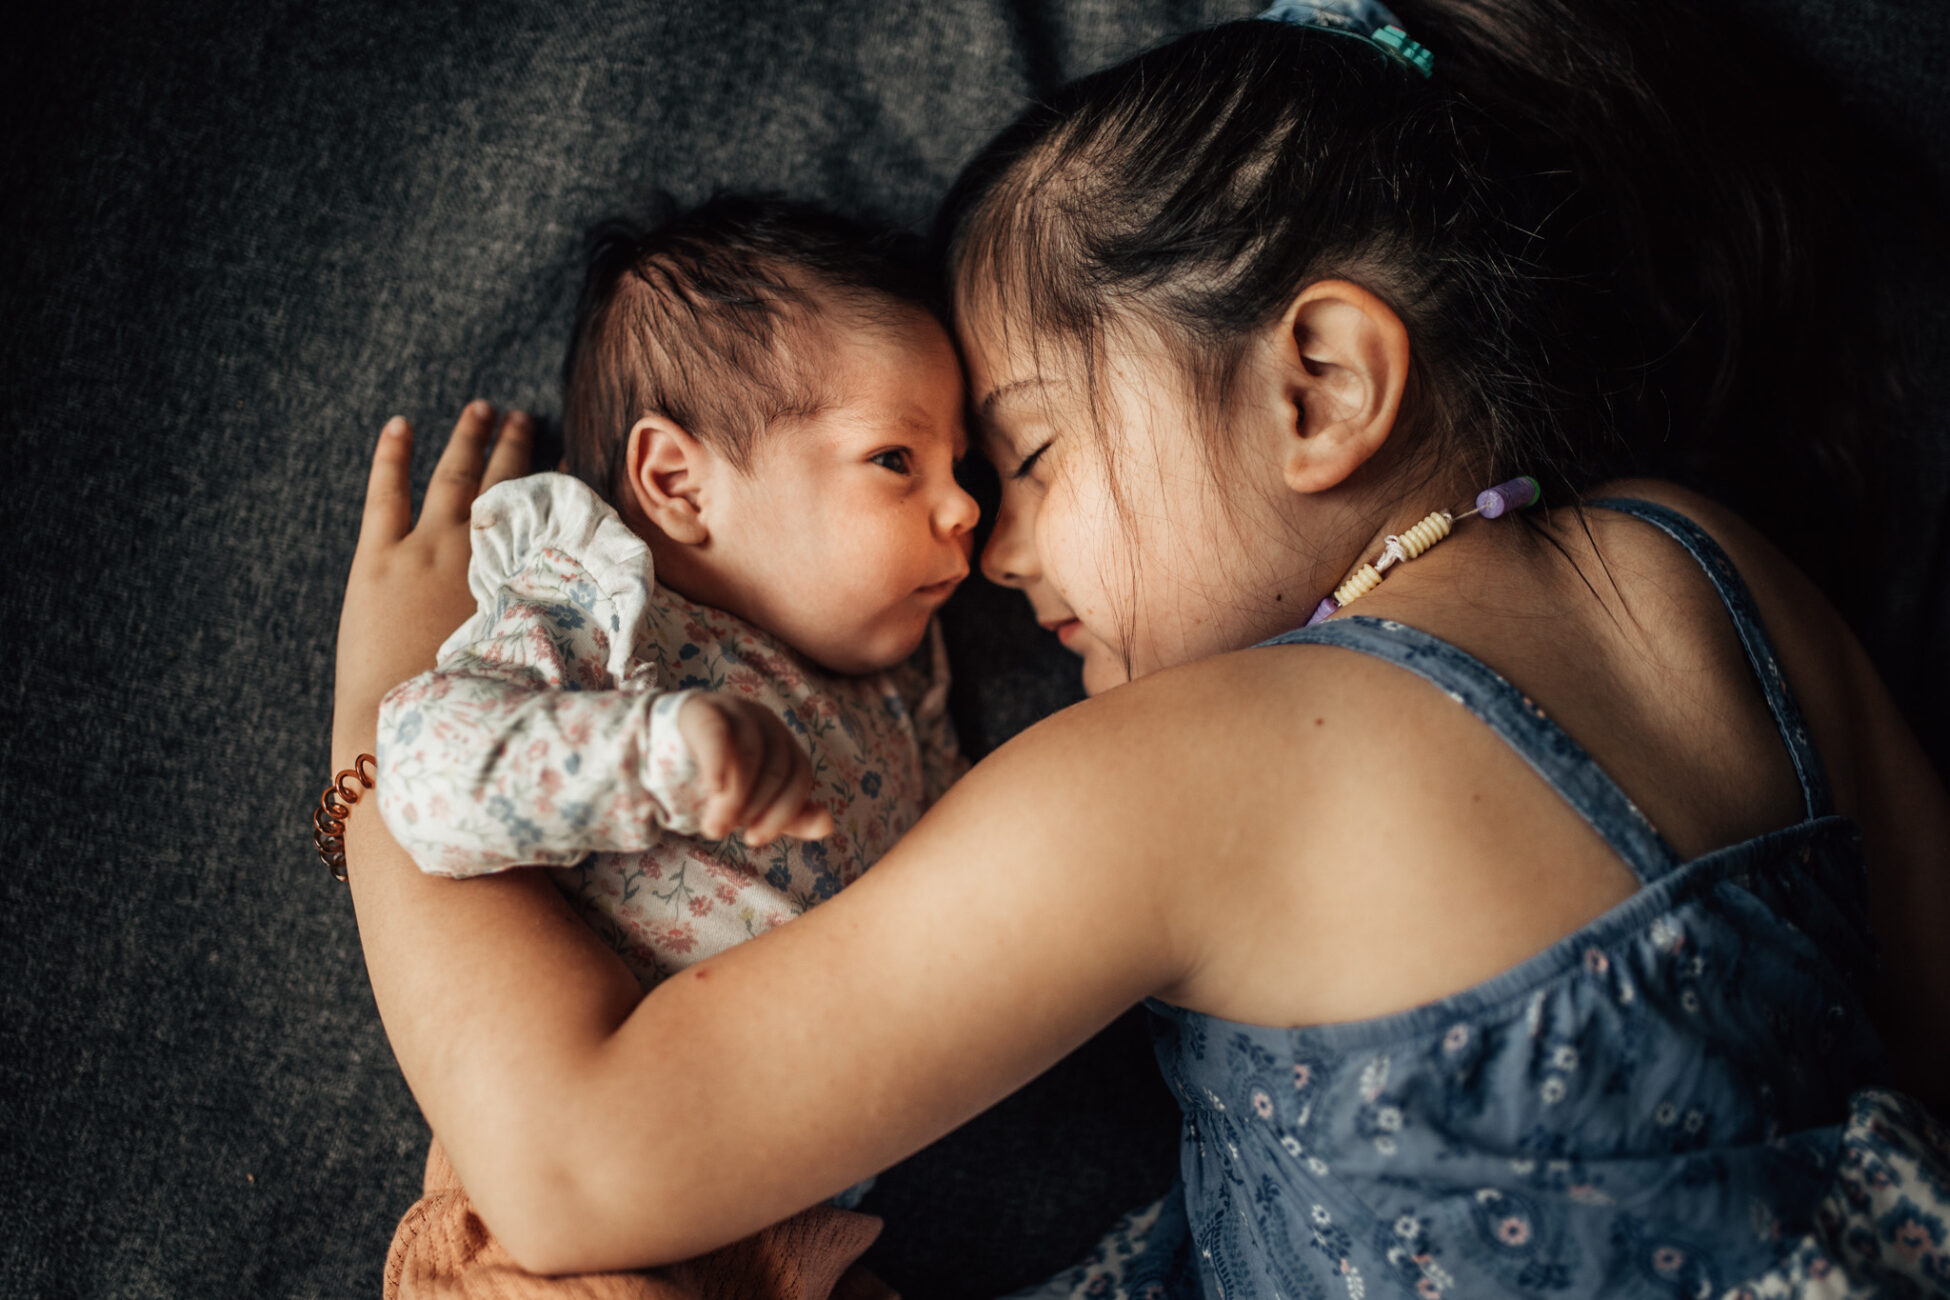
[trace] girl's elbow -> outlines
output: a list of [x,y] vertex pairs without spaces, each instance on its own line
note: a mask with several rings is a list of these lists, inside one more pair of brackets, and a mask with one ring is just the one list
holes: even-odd
[[485,1186],[475,1200],[477,1211],[514,1262],[527,1272],[545,1277],[647,1267],[677,1261],[695,1253],[668,1235],[684,1228],[670,1212],[647,1217],[630,1213],[631,1206],[673,1206],[668,1198],[649,1192],[620,1197],[599,1191],[590,1176],[595,1172],[549,1155],[522,1161],[526,1168],[507,1170],[498,1185]]
[[489,1225],[515,1264],[526,1273],[545,1277],[577,1274],[598,1271],[586,1244],[558,1224],[544,1224],[524,1219]]
[[504,1219],[488,1221],[484,1220],[515,1265],[525,1273],[543,1277],[570,1274],[583,1270],[576,1268],[574,1243],[564,1241],[548,1230],[526,1222]]
[[478,1214],[514,1262],[527,1273],[547,1276],[593,1272],[605,1267],[590,1233],[596,1217],[582,1209],[578,1190],[556,1172],[539,1170],[518,1176],[520,1185],[512,1187],[485,1187],[473,1198]]
[[699,1252],[676,1248],[653,1230],[627,1234],[598,1214],[577,1220],[555,1208],[537,1207],[496,1219],[483,1218],[515,1264],[525,1272],[541,1276],[559,1276],[638,1269],[674,1263]]

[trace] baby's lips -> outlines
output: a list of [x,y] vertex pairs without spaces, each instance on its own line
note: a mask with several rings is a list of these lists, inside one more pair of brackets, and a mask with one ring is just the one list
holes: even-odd
[[915,589],[919,592],[949,594],[969,576],[970,569],[963,567],[959,572],[948,577]]

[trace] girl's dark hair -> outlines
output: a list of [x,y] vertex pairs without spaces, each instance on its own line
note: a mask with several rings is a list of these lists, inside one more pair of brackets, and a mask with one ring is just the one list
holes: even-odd
[[1470,465],[1487,479],[1537,473],[1557,500],[1615,472],[1660,472],[1730,493],[1806,563],[1839,565],[1847,549],[1766,513],[1821,490],[1860,505],[1871,485],[1871,429],[1895,378],[1864,287],[1845,262],[1849,188],[1839,168],[1835,123],[1816,88],[1767,78],[1748,62],[1751,40],[1716,31],[1707,15],[1665,0],[1399,0],[1402,25],[1436,55],[1435,77],[1424,80],[1358,38],[1259,20],[1202,30],[1063,87],[1025,113],[965,170],[945,209],[941,233],[960,300],[978,292],[1037,340],[1054,339],[1080,356],[1095,386],[1106,329],[1116,318],[1148,325],[1174,348],[1203,410],[1222,413],[1250,341],[1311,281],[1346,277],[1380,295],[1408,326],[1412,361],[1403,417],[1410,457]]
[[906,308],[936,312],[937,290],[911,237],[807,204],[766,196],[718,196],[645,229],[622,219],[604,222],[589,237],[587,267],[564,369],[563,431],[566,468],[607,498],[615,487],[630,428],[646,414],[661,414],[745,468],[761,435],[780,420],[813,417],[830,399],[816,352],[834,318],[853,325],[900,327]]

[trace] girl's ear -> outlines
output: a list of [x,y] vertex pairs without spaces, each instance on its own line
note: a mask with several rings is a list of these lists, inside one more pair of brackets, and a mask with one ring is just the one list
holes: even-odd
[[1282,472],[1287,486],[1297,493],[1314,493],[1340,485],[1382,447],[1394,427],[1408,375],[1409,349],[1407,330],[1398,315],[1373,293],[1348,281],[1326,280],[1312,283],[1298,294],[1280,323],[1277,344],[1284,359],[1283,382],[1288,434],[1282,446]]
[[628,485],[633,501],[648,521],[673,542],[696,547],[709,541],[709,531],[704,518],[703,486],[714,458],[713,453],[676,423],[658,414],[641,417],[630,429],[626,450]]

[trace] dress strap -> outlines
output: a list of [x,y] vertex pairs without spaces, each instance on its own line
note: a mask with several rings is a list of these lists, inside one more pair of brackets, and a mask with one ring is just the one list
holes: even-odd
[[1723,549],[1695,521],[1667,507],[1640,499],[1616,498],[1589,501],[1585,505],[1631,515],[1661,529],[1694,557],[1715,587],[1735,627],[1797,773],[1809,819],[1825,817],[1833,811],[1832,795],[1824,765],[1813,745],[1804,718],[1782,672],[1748,587]]
[[1606,772],[1526,695],[1479,660],[1447,642],[1396,621],[1352,615],[1297,629],[1260,644],[1267,646],[1299,644],[1333,645],[1379,658],[1424,678],[1491,728],[1550,785],[1603,837],[1642,883],[1651,884],[1679,864],[1677,855]]

